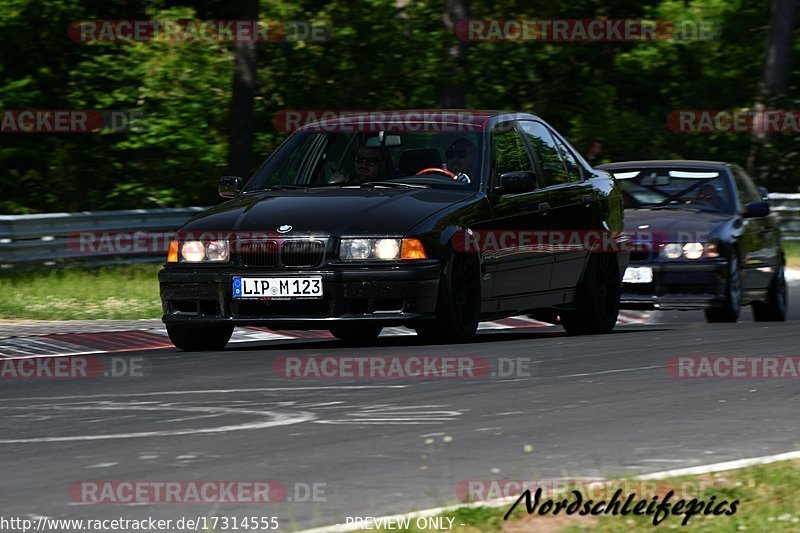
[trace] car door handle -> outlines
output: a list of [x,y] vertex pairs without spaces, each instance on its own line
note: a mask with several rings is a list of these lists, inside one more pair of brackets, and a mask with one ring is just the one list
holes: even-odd
[[592,195],[587,194],[583,196],[583,203],[590,203],[594,201],[594,199]]
[[538,209],[540,212],[544,212],[549,210],[550,208],[550,204],[546,202],[544,202],[539,204]]

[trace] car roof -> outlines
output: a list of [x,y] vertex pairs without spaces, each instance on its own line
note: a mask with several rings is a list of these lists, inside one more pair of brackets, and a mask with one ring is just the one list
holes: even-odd
[[605,170],[610,170],[630,168],[700,168],[721,170],[732,165],[729,163],[716,161],[694,160],[645,160],[641,161],[634,161],[616,162],[594,166],[594,168]]
[[327,126],[356,124],[440,122],[448,124],[477,125],[483,125],[492,118],[507,115],[513,120],[538,118],[534,113],[501,110],[451,109],[404,109],[402,110],[349,110],[330,111],[333,117],[325,119],[325,112],[320,112],[321,119],[304,125],[301,129],[310,129],[323,124]]

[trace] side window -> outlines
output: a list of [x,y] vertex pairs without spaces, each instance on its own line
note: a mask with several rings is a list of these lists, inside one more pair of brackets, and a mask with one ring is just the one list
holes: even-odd
[[570,180],[574,182],[583,180],[583,176],[580,166],[572,152],[566,144],[557,136],[551,133],[552,137],[554,138],[557,144],[558,148],[568,172]]
[[496,180],[501,175],[508,172],[519,171],[533,171],[533,166],[529,158],[525,145],[516,130],[502,127],[493,133],[493,145],[495,161],[495,170]]
[[543,125],[537,122],[525,121],[520,123],[539,160],[544,176],[544,186],[548,186],[566,183],[570,183],[570,178],[567,172],[559,152],[559,148],[549,130]]
[[748,175],[740,167],[733,167],[734,179],[736,185],[739,198],[739,208],[744,209],[745,205],[750,202],[758,202],[763,200],[760,193]]

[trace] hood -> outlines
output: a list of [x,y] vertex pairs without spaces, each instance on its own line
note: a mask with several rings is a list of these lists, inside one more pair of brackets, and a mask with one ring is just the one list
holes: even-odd
[[184,225],[181,231],[205,231],[276,232],[280,226],[292,226],[285,236],[313,235],[318,236],[376,236],[403,235],[417,224],[441,210],[472,196],[474,192],[428,189],[342,188],[321,188],[317,189],[263,192],[245,195],[222,204],[196,216]]
[[672,208],[666,209],[625,209],[625,232],[631,234],[650,235],[655,242],[703,242],[709,238],[717,236],[722,227],[736,216],[730,214]]

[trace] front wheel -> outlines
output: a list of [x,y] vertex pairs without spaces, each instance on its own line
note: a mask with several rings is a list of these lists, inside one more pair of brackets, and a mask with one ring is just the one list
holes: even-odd
[[371,325],[343,325],[331,327],[329,331],[335,337],[350,345],[361,346],[365,346],[374,344],[379,335],[383,327]]
[[754,321],[759,322],[771,321],[780,322],[785,321],[787,317],[788,301],[788,294],[783,266],[780,266],[776,272],[769,289],[766,302],[753,302],[752,309]]
[[469,342],[474,336],[480,320],[481,291],[480,286],[480,265],[476,255],[457,253],[447,263],[440,278],[435,320],[420,323],[414,326],[415,330],[420,337],[429,342],[445,342],[460,343]]
[[562,326],[569,335],[608,334],[615,328],[619,312],[621,292],[621,285],[616,257],[612,254],[595,254],[590,257],[587,269],[577,289],[577,310],[564,312],[561,316]]
[[734,323],[738,321],[741,309],[742,284],[741,273],[737,256],[733,255],[729,263],[728,277],[726,298],[722,305],[723,306],[706,309],[705,314],[708,323]]
[[175,347],[184,351],[210,351],[221,350],[226,346],[232,335],[234,329],[234,325],[202,324],[204,325],[188,324],[167,324],[166,327],[168,335]]

